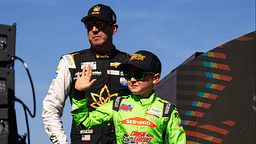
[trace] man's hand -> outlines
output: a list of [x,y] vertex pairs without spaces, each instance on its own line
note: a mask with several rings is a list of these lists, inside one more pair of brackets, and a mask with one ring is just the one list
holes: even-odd
[[92,68],[89,64],[87,70],[85,73],[86,66],[84,66],[82,72],[81,77],[79,71],[77,74],[77,79],[75,85],[75,89],[82,91],[84,91],[91,87],[96,80],[96,79],[91,80],[92,72]]

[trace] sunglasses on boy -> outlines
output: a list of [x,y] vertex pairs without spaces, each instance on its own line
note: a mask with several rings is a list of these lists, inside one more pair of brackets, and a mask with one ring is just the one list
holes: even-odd
[[103,30],[106,26],[107,23],[103,21],[89,21],[85,23],[85,27],[89,30],[92,30],[94,26],[99,30]]
[[131,80],[132,77],[137,80],[140,81],[142,81],[145,77],[147,75],[152,75],[157,74],[153,72],[149,72],[137,71],[133,72],[129,71],[124,71],[124,76],[126,79],[127,80]]

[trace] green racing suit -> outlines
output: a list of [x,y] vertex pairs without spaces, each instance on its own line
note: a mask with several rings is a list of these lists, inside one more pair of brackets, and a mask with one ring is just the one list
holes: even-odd
[[158,97],[154,93],[148,98],[144,98],[131,94],[127,96],[117,97],[109,102],[89,113],[86,103],[87,103],[87,98],[82,98],[83,96],[81,91],[76,90],[76,95],[80,98],[78,99],[73,98],[72,100],[71,113],[76,124],[83,129],[89,129],[93,127],[98,127],[112,121],[114,122],[116,138],[117,144],[126,144],[131,143],[144,144],[148,143],[157,144],[161,144],[165,142],[165,134],[169,144],[186,144],[186,136],[183,128],[181,125],[181,120],[175,105],[170,104],[169,102],[165,101]]

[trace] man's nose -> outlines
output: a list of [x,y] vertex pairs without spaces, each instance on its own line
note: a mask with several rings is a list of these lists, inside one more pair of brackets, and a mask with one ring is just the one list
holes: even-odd
[[93,26],[92,31],[95,32],[100,30],[95,26]]

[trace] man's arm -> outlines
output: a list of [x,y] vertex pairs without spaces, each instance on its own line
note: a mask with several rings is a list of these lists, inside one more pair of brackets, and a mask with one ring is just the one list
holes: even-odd
[[48,134],[50,140],[55,144],[68,144],[67,139],[67,137],[63,128],[61,117],[63,113],[63,109],[65,105],[65,100],[67,99],[70,89],[70,84],[72,80],[71,75],[65,60],[62,58],[59,63],[58,67],[55,74],[55,78],[53,79],[48,91],[47,95],[43,101],[43,108],[42,115],[46,133]]
[[171,113],[170,118],[167,125],[166,132],[167,137],[168,141],[169,144],[186,144],[186,135],[184,130],[182,126],[181,125],[181,120],[178,112],[176,108],[176,106],[174,106]]

